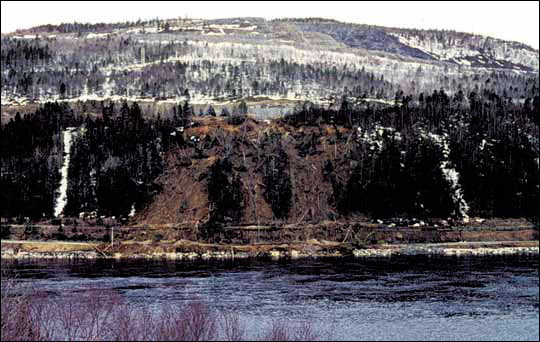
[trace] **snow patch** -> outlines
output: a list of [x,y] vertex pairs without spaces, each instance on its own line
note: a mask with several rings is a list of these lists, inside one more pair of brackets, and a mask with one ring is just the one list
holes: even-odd
[[90,33],[85,37],[88,39],[104,39],[108,38],[109,34],[110,33]]
[[134,203],[131,208],[130,213],[129,212],[128,217],[132,218],[135,217],[136,212],[135,205]]
[[13,36],[13,39],[28,39],[26,40],[32,39],[39,38],[39,35],[26,35],[22,36]]
[[63,148],[64,154],[63,159],[63,163],[62,167],[60,171],[61,175],[61,180],[60,185],[57,191],[58,195],[55,206],[54,212],[54,216],[58,217],[62,214],[67,203],[68,174],[71,154],[71,149],[75,128],[67,128],[63,133]]
[[460,215],[465,221],[469,219],[468,213],[470,208],[465,199],[460,183],[460,175],[458,171],[451,166],[450,157],[451,152],[448,140],[448,136],[446,134],[442,135],[438,135],[431,133],[426,134],[422,132],[422,138],[432,142],[441,149],[443,160],[440,165],[440,169],[445,179],[451,187],[451,194],[454,204],[458,212],[454,214]]
[[396,141],[401,141],[401,136],[399,132],[395,132],[395,129],[389,127],[385,127],[377,125],[371,130],[367,131],[363,131],[361,127],[357,128],[357,134],[359,141],[365,143],[369,146],[369,150],[380,154],[383,150],[385,141],[385,137],[389,137],[393,136]]
[[[413,35],[403,35],[399,33],[389,33],[398,39],[400,43],[421,51],[438,59],[443,60],[454,60],[459,64],[468,66],[471,64],[462,58],[469,57],[478,57],[478,63],[484,64],[488,64],[488,61],[482,53],[488,55],[489,59],[510,61],[511,63],[526,65],[537,70],[539,65],[537,52],[526,49],[513,48],[504,44],[494,44],[494,41],[490,38],[478,36],[471,38],[474,44],[456,41],[450,46],[434,37],[426,39]],[[473,46],[486,46],[481,50]]]

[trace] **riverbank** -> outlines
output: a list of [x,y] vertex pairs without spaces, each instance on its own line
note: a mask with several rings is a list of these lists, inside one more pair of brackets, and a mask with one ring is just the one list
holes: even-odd
[[267,225],[257,224],[231,225],[206,225],[199,222],[172,224],[156,224],[152,225],[138,224],[123,225],[113,220],[104,220],[100,224],[72,218],[54,220],[54,224],[47,222],[19,224],[1,223],[2,240],[33,241],[57,241],[79,243],[109,243],[113,235],[115,241],[130,242],[140,242],[169,243],[179,241],[191,241],[229,245],[280,244],[311,240],[328,241],[361,245],[439,243],[494,241],[531,241],[538,240],[538,229],[526,219],[472,219],[467,223],[460,220],[400,220],[374,221],[363,220],[345,221],[325,221],[317,223],[299,223],[295,224],[277,223]]
[[539,256],[539,241],[460,242],[456,243],[389,244],[354,246],[348,244],[325,241],[311,240],[303,243],[275,244],[233,245],[207,244],[189,241],[178,241],[173,243],[131,242],[120,243],[112,247],[104,244],[53,242],[10,241],[1,241],[1,258],[6,260],[11,259],[136,259],[163,260],[184,260],[188,261],[205,260],[225,260],[257,258],[262,259],[338,258],[343,257],[368,258],[386,258],[402,256],[463,257],[504,256]]

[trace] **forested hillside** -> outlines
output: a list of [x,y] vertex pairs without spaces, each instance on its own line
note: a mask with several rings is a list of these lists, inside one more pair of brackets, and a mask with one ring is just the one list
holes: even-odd
[[348,24],[322,19],[294,19],[267,21],[255,17],[207,21],[180,19],[93,25],[81,24],[48,25],[2,36],[1,57],[2,97],[1,155],[1,217],[37,220],[65,217],[111,217],[141,223],[170,223],[203,222],[215,223],[314,222],[371,218],[450,218],[468,221],[469,217],[525,217],[537,220],[539,184],[539,115],[538,52],[522,44],[455,32],[407,30]]
[[449,96],[442,91],[436,91],[415,104],[404,97],[397,106],[374,106],[368,103],[355,103],[345,96],[336,110],[306,103],[294,113],[274,122],[258,122],[245,115],[193,117],[188,103],[174,109],[173,119],[146,119],[137,104],[103,104],[102,115],[94,118],[74,112],[64,105],[46,105],[32,115],[18,116],[2,128],[2,217],[52,218],[62,156],[62,131],[76,126],[68,173],[67,203],[63,215],[76,216],[83,212],[95,212],[108,216],[125,217],[137,215],[137,220],[150,223],[170,223],[204,221],[228,223],[295,222],[351,219],[358,216],[377,218],[445,218],[466,219],[473,216],[488,217],[537,217],[539,180],[538,163],[538,143],[539,97],[519,105],[493,94],[488,97],[473,93]]

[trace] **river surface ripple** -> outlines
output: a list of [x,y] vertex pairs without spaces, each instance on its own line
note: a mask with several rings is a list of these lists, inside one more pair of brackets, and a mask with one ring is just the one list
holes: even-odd
[[158,307],[163,303],[185,303],[201,299],[212,307],[227,312],[239,314],[246,323],[252,337],[273,320],[285,319],[289,322],[312,321],[328,338],[344,340],[539,340],[539,266],[537,257],[447,259],[415,257],[380,260],[360,260],[348,259],[285,261],[178,262],[124,261],[15,261],[9,266],[17,271],[18,281],[31,283],[32,287],[56,296],[77,296],[80,292],[95,289],[112,289],[118,291],[126,302],[135,306]]

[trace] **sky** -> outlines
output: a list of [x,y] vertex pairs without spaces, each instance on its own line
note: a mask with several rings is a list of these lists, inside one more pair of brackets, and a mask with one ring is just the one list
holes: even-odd
[[239,17],[263,17],[268,19],[296,17],[320,17],[355,23],[404,28],[435,29],[445,29],[491,36],[497,38],[522,42],[539,49],[539,1],[443,1],[426,2],[416,1],[357,1],[308,1],[180,1],[176,2],[156,1],[149,2],[139,1],[122,2],[110,1],[105,2],[49,1],[1,1],[1,32],[6,33],[43,24],[58,24],[64,22],[107,22],[134,21],[138,19],[152,19],[158,17],[163,19],[183,17],[209,19]]

